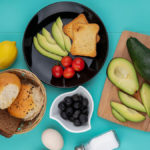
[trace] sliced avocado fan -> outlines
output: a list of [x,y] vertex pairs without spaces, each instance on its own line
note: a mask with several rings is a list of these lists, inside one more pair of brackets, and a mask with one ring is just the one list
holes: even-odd
[[61,56],[67,56],[68,55],[67,51],[65,51],[62,49],[56,44],[51,44],[47,41],[45,37],[39,33],[37,35],[37,39],[41,47],[54,54]]
[[56,23],[63,36],[64,41],[66,50],[69,52],[70,52],[71,46],[71,41],[69,37],[63,32],[63,23],[60,17],[58,17],[56,21]]
[[145,108],[138,100],[133,97],[126,94],[120,91],[119,90],[118,94],[121,102],[125,105],[129,107],[138,111],[145,112],[146,112]]
[[134,122],[140,122],[144,120],[145,120],[145,116],[144,116],[138,112],[130,108],[129,108],[122,104],[115,102],[112,101],[111,103],[111,107],[116,110],[119,114],[127,120]]
[[61,61],[62,57],[49,52],[44,49],[40,46],[36,37],[34,37],[33,40],[34,45],[37,51],[43,55],[49,58],[59,61]]
[[44,28],[42,28],[42,35],[46,38],[48,42],[52,44],[56,44],[56,42],[52,37],[50,33],[51,32],[46,31],[48,30]]

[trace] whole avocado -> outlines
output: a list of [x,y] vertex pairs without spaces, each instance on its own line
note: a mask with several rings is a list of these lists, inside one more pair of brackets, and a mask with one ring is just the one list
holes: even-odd
[[149,82],[150,82],[150,49],[148,48],[137,39],[133,37],[129,37],[131,38],[128,38],[126,45],[127,44],[128,51],[130,56],[132,60],[136,70],[143,78]]

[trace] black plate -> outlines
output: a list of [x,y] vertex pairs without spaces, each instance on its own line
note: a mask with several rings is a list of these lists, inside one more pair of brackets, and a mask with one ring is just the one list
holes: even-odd
[[[24,35],[23,42],[23,50],[25,59],[28,66],[30,70],[38,76],[40,80],[50,85],[58,87],[64,87],[64,88],[77,86],[82,84],[88,81],[96,75],[103,65],[105,61],[107,55],[108,47],[108,38],[106,30],[101,20],[100,19],[93,11],[86,7],[78,3],[70,2],[60,2],[53,4],[46,7],[40,10],[31,20],[28,25]],[[101,38],[100,42],[97,45],[97,56],[94,58],[82,57],[86,63],[86,67],[85,68],[82,72],[78,73],[71,79],[64,79],[63,77],[59,79],[57,79],[52,76],[51,69],[58,62],[51,59],[41,55],[34,47],[33,42],[33,37],[39,32],[41,32],[42,27],[46,27],[51,33],[51,27],[53,23],[59,15],[61,17],[64,24],[65,25],[76,17],[83,12],[90,24],[91,23],[96,23],[100,26],[100,30],[99,34]],[[70,56],[73,57],[74,59],[74,56]]]

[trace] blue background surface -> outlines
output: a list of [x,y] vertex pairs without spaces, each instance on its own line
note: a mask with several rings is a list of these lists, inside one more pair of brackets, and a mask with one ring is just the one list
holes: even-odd
[[[119,150],[150,150],[150,143],[149,145],[150,138],[150,133],[145,132],[132,129],[115,124],[98,117],[97,112],[99,102],[104,84],[106,76],[106,69],[109,62],[113,55],[120,36],[122,31],[127,30],[134,31],[150,35],[150,18],[149,20],[150,12],[150,0],[84,0],[77,0],[74,2],[78,2],[83,4],[95,11],[100,17],[104,23],[108,32],[109,40],[109,53],[105,64],[102,69],[97,76],[87,83],[83,85],[85,87],[89,90],[93,97],[95,105],[95,110],[93,114],[92,121],[92,129],[87,132],[79,134],[73,134],[68,132],[55,121],[49,119],[49,109],[53,100],[60,94],[74,89],[60,89],[45,85],[47,93],[47,107],[46,112],[42,120],[38,126],[30,132],[20,135],[15,135],[9,139],[0,136],[0,150],[46,150],[41,142],[41,135],[44,130],[48,128],[53,128],[58,130],[62,135],[64,139],[64,146],[63,150],[73,150],[74,146],[85,142],[97,135],[107,131],[113,128],[117,133],[118,137],[120,141],[120,146]],[[58,0],[0,0],[0,42],[6,40],[16,41],[19,53],[16,61],[11,68],[17,68],[28,69],[25,63],[22,51],[22,40],[25,29],[32,16],[42,8],[57,1]]]

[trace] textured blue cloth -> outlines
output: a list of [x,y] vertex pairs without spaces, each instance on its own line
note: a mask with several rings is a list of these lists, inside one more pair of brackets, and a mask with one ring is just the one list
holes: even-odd
[[[55,99],[55,97],[62,93],[73,90],[74,89],[60,89],[45,85],[47,93],[47,108],[44,117],[40,123],[36,128],[29,132],[25,134],[20,135],[16,135],[9,139],[0,136],[0,150],[46,150],[42,144],[41,139],[41,135],[44,130],[48,128],[53,128],[59,131],[62,135],[64,139],[64,146],[63,150],[74,150],[75,145],[78,145],[87,141],[93,137],[97,135],[112,129],[116,131],[120,142],[120,150],[150,150],[150,133],[145,132],[132,129],[115,124],[98,117],[97,112],[99,102],[104,84],[106,76],[106,69],[109,62],[113,55],[120,36],[122,31],[127,30],[134,31],[147,34],[150,34],[150,0],[84,0],[77,0],[76,2],[82,3],[96,12],[100,17],[104,23],[108,32],[109,40],[109,51],[107,59],[102,69],[97,76],[87,83],[82,86],[86,87],[89,90],[93,97],[95,105],[95,108],[92,119],[92,129],[86,133],[78,134],[73,134],[68,132],[55,121],[49,119],[49,109],[53,100]],[[42,8],[57,1],[55,0],[0,0],[0,42],[5,40],[9,40],[16,41],[19,53],[16,61],[11,68],[19,68],[28,69],[25,63],[22,51],[22,40],[25,29],[32,16]]]

